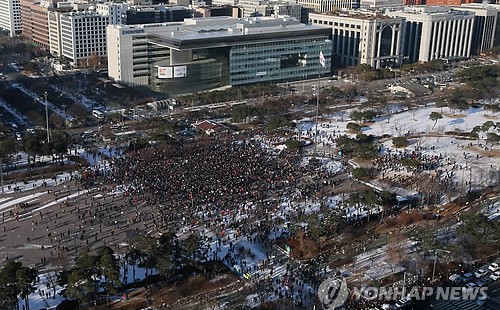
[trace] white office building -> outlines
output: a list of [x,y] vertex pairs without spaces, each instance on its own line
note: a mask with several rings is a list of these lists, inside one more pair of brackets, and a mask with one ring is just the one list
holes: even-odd
[[389,8],[403,7],[403,0],[360,0],[360,6],[359,4],[360,9],[367,10],[379,10]]
[[403,19],[398,17],[392,18],[380,14],[363,12],[365,13],[354,12],[330,13],[310,13],[309,17],[313,25],[331,28],[332,34],[332,62],[335,67],[350,66],[355,66],[359,64],[367,64],[375,68],[390,66],[399,65],[402,60],[401,50],[403,35]]
[[403,55],[408,58],[409,63],[417,61],[426,62],[436,59],[456,60],[470,57],[471,53],[472,32],[474,21],[474,13],[469,11],[463,11],[455,10],[450,7],[430,6],[415,6],[411,7],[406,7],[402,10],[385,12],[387,16],[400,17],[406,19],[405,28],[405,34],[403,50]]
[[8,32],[11,37],[21,34],[22,25],[21,27],[21,19],[20,0],[0,0],[0,29]]
[[61,42],[60,55],[69,58],[74,64],[85,64],[91,58],[97,58],[98,61],[105,61],[106,55],[106,28],[109,23],[109,16],[104,16],[88,10],[83,12],[73,12],[60,14],[60,32]]
[[122,14],[126,13],[128,9],[129,5],[126,3],[122,3],[107,2],[103,3],[97,3],[96,6],[96,12],[101,15],[105,16],[109,16],[109,24],[121,24],[121,20]]
[[303,6],[305,8],[313,9],[314,11],[323,13],[326,12],[336,11],[337,10],[342,9],[346,10],[357,9],[359,8],[360,0],[297,0],[296,3]]
[[[156,90],[179,94],[197,91],[203,91],[229,85],[235,86],[249,84],[274,82],[276,83],[316,78],[320,75],[328,75],[330,71],[331,42],[329,38],[331,31],[325,28],[302,24],[291,18],[273,18],[269,17],[249,18],[213,17],[185,19],[183,23],[171,23],[151,25],[110,25],[107,32],[108,42],[108,73],[113,80],[132,85],[146,85]],[[326,66],[320,66],[320,50],[324,53]]]
[[473,32],[471,46],[471,54],[479,55],[479,54],[492,48],[495,42],[495,32],[498,26],[499,21],[498,21],[500,10],[500,6],[487,4],[472,3],[470,4],[464,4],[459,7],[454,7],[454,9],[458,10],[474,12],[475,15],[474,20]]

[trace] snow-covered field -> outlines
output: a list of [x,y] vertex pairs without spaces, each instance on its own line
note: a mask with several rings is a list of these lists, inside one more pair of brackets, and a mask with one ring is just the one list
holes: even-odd
[[[443,163],[448,161],[453,164],[446,165],[442,168],[449,171],[455,165],[454,181],[459,184],[465,184],[470,180],[473,187],[484,187],[497,180],[499,177],[491,174],[500,169],[497,150],[498,146],[492,147],[486,140],[487,132],[494,132],[499,133],[499,129],[493,126],[486,132],[479,132],[479,139],[466,139],[444,134],[449,131],[468,133],[476,126],[480,126],[489,121],[496,123],[500,121],[500,117],[484,110],[483,108],[470,108],[465,111],[453,111],[448,108],[439,108],[432,105],[404,111],[398,106],[393,106],[392,111],[397,112],[389,117],[385,116],[377,118],[371,123],[367,123],[362,129],[361,133],[379,136],[386,134],[393,137],[402,136],[408,136],[410,145],[405,148],[397,148],[393,146],[391,139],[382,140],[381,149],[382,153],[405,151],[418,151],[424,155],[443,156]],[[334,139],[341,135],[356,136],[346,128],[348,123],[353,121],[349,119],[349,114],[355,109],[323,117],[318,124],[318,149],[324,150],[335,146]],[[298,120],[299,135],[311,138],[315,137],[315,129],[314,122],[309,119]],[[429,117],[432,112],[440,113],[443,118],[435,122]]]

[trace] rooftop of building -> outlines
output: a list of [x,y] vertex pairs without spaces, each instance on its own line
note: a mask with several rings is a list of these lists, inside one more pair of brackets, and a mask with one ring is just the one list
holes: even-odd
[[457,15],[472,15],[473,13],[468,11],[458,10],[453,9],[453,7],[449,6],[430,6],[421,5],[417,6],[407,6],[402,9],[388,10],[387,12],[400,14],[405,15],[445,15],[443,14],[450,15],[450,14]]
[[315,15],[334,16],[350,18],[358,19],[363,20],[376,20],[391,19],[394,17],[387,16],[382,13],[382,12],[363,10],[350,10],[348,11],[334,11],[322,13],[312,13],[309,15]]
[[281,41],[311,35],[324,35],[326,39],[331,31],[327,28],[311,25],[302,24],[295,19],[289,18],[272,18],[268,17],[248,18],[237,18],[222,16],[224,17],[196,18],[186,19],[180,23],[166,23],[151,25],[115,25],[111,26],[122,30],[122,34],[128,33],[132,34],[138,31],[143,30],[149,34],[151,42],[155,42],[160,45],[165,45],[180,49],[199,48],[206,46],[214,47],[218,46],[222,47],[232,45],[236,45],[258,39],[273,41]]

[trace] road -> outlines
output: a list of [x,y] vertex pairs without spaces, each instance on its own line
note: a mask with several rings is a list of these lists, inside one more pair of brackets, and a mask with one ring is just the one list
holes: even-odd
[[476,301],[466,300],[456,300],[458,301],[445,300],[435,301],[417,308],[415,309],[423,309],[446,310],[493,310],[500,309],[500,281],[496,281],[489,285],[487,291],[488,299],[484,305],[478,305]]

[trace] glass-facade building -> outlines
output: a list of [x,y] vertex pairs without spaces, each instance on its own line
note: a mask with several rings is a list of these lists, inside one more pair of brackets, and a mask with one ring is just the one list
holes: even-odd
[[[331,59],[332,45],[330,39],[331,31],[320,27],[301,24],[295,19],[255,18],[242,19],[227,17],[210,18],[185,20],[183,24],[141,27],[145,30],[138,35],[147,36],[148,45],[160,50],[164,49],[166,57],[148,62],[148,79],[135,79],[135,75],[119,74],[134,69],[135,61],[133,48],[130,62],[132,69],[127,63],[126,44],[134,42],[133,38],[129,40],[123,34],[133,34],[137,26],[112,25],[108,32],[108,38],[116,33],[121,37],[115,40],[123,51],[111,51],[108,61],[110,76],[116,80],[132,85],[147,85],[155,90],[173,94],[179,94],[207,90],[229,85],[235,86],[259,83],[274,83],[316,78],[320,75],[328,75],[331,71]],[[325,59],[324,66],[320,64],[320,50],[323,54]],[[112,72],[116,72],[116,78]],[[115,45],[110,43],[111,48]]]
[[331,43],[328,39],[318,38],[300,38],[302,39],[282,40],[277,40],[273,42],[265,42],[240,45],[232,47],[230,53],[230,79],[229,83],[234,86],[247,84],[271,82],[284,82],[314,78],[326,74],[330,72],[330,68],[322,66],[319,61],[320,50],[325,55],[331,55]]

